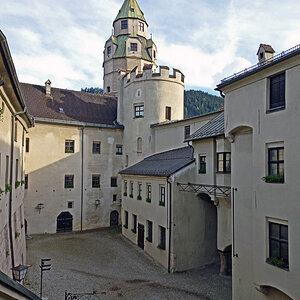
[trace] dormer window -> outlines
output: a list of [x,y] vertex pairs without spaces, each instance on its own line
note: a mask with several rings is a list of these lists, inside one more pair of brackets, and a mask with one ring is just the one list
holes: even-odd
[[130,46],[130,51],[137,51],[137,43],[131,43]]
[[144,23],[143,22],[139,22],[138,24],[139,30],[140,31],[144,32]]
[[127,20],[123,20],[122,22],[121,20],[121,29],[127,29],[128,27],[128,21]]

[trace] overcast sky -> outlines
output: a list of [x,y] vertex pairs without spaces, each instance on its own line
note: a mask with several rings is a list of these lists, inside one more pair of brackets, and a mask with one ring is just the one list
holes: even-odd
[[[158,48],[158,63],[180,69],[186,76],[186,89],[193,88],[211,91],[221,79],[256,63],[257,59],[256,53],[260,43],[272,44],[277,54],[300,43],[300,2],[295,0],[148,0],[137,0],[144,13],[154,40]],[[43,85],[49,78],[55,87],[79,90],[81,87],[102,86],[102,78],[103,48],[112,31],[112,23],[124,0],[1,0],[0,21],[0,28],[7,38],[20,81]]]

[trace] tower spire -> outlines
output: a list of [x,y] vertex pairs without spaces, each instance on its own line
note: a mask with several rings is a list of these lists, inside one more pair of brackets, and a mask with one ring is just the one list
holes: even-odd
[[136,0],[125,0],[120,10],[119,11],[117,16],[114,21],[115,22],[120,19],[126,19],[130,18],[134,19],[138,19],[147,23],[143,13],[138,4]]

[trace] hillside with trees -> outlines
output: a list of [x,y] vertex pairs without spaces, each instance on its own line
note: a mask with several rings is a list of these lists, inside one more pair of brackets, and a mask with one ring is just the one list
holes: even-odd
[[[223,98],[198,90],[189,90],[184,92],[184,117],[187,118],[192,117],[203,114],[219,110],[224,104]],[[81,88],[81,91],[84,92],[98,94],[103,94],[103,89],[96,87],[91,87],[89,88]]]

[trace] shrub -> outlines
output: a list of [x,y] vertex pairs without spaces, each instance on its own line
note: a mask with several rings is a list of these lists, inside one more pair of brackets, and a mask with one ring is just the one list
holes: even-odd
[[262,178],[266,183],[283,183],[284,181],[284,176],[282,175],[268,175]]

